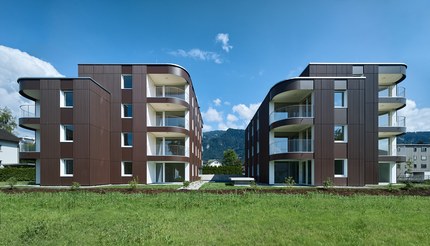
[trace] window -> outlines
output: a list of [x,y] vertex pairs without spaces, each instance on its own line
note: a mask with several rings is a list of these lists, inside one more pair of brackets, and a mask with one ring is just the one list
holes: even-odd
[[413,167],[416,168],[417,168],[417,164],[414,164]]
[[73,91],[60,91],[60,107],[73,107]]
[[343,108],[347,106],[346,95],[346,91],[335,91],[334,94],[334,104],[335,108]]
[[334,163],[334,167],[335,173],[334,171],[335,177],[347,177],[347,160],[335,160]]
[[60,176],[65,177],[72,177],[73,175],[73,159],[61,159],[60,162]]
[[427,160],[427,156],[421,156],[421,160]]
[[132,147],[133,143],[133,140],[132,133],[128,132],[124,133],[122,133],[122,147]]
[[334,130],[334,140],[340,142],[345,142],[347,141],[346,126],[340,125],[335,125]]
[[427,164],[421,164],[421,168],[423,169],[427,168]]
[[413,149],[413,152],[417,152],[417,148],[415,146]]
[[129,177],[132,176],[132,162],[128,161],[123,161],[121,164],[121,176],[125,177]]
[[417,156],[413,156],[413,159],[416,160],[417,160]]
[[421,152],[427,152],[427,148],[426,147],[422,147],[421,150]]
[[73,125],[61,125],[60,128],[60,141],[63,142],[72,142],[73,140],[73,135],[74,129]]
[[120,88],[125,89],[132,89],[132,75],[122,75],[122,87]]
[[133,113],[132,106],[131,104],[122,104],[122,118],[132,118]]
[[363,70],[363,66],[353,66],[352,68],[352,72],[353,76],[362,76],[364,74]]

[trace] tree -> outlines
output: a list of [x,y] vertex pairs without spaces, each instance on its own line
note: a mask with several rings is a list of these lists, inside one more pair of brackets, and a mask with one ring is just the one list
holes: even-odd
[[6,130],[7,131],[11,133],[14,131],[17,126],[16,121],[16,119],[12,114],[11,110],[7,107],[1,108],[0,106],[0,129]]
[[223,161],[223,165],[228,166],[238,166],[242,165],[242,164],[236,153],[233,149],[226,149],[228,150],[224,151]]

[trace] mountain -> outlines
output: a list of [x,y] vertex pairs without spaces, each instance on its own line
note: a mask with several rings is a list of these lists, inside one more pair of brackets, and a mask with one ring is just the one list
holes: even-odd
[[400,144],[429,144],[430,142],[430,132],[428,131],[425,131],[421,132],[406,132],[404,135],[397,137],[397,143]]
[[223,157],[223,152],[230,148],[234,150],[242,161],[244,161],[244,152],[245,130],[239,129],[232,129],[230,128],[225,131],[220,130],[205,132],[203,133],[202,144],[202,148],[203,150],[202,154],[202,158],[205,162],[211,159],[216,159],[222,161]]

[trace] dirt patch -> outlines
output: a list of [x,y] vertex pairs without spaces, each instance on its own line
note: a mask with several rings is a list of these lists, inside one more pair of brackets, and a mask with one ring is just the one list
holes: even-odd
[[50,193],[69,192],[90,192],[100,194],[104,194],[113,192],[117,192],[125,194],[149,194],[172,193],[183,193],[194,192],[216,194],[242,194],[255,193],[262,194],[266,193],[277,194],[285,194],[304,195],[314,193],[339,195],[342,196],[363,195],[390,196],[430,196],[430,188],[413,188],[408,190],[406,189],[394,189],[362,188],[352,189],[354,188],[308,188],[304,189],[298,188],[261,189],[257,188],[237,189],[200,190],[198,191],[163,189],[135,189],[135,190],[124,188],[111,188],[107,189],[101,188],[86,188],[75,191],[68,189],[61,189],[45,188],[17,188],[13,189],[5,188],[0,189],[1,192],[9,194],[14,194],[38,192]]

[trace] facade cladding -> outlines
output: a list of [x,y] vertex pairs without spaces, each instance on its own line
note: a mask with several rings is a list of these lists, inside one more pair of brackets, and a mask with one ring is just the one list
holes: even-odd
[[360,63],[354,64],[310,63],[299,77],[282,81],[272,87],[245,131],[245,173],[253,177],[259,182],[271,184],[284,183],[286,178],[292,177],[298,185],[323,185],[325,181],[332,181],[335,185],[350,186],[363,186],[367,184],[396,183],[396,163],[404,162],[406,157],[397,155],[396,137],[406,131],[404,117],[397,116],[397,110],[406,106],[405,90],[397,84],[405,79],[407,66],[403,64],[380,64]]
[[75,182],[85,185],[116,184],[126,183],[135,178],[142,184],[193,181],[197,179],[201,161],[202,119],[190,76],[186,70],[179,66],[170,64],[135,64],[129,65],[101,64],[80,64],[79,69],[79,78],[22,78],[18,80],[21,95],[35,102],[35,104],[22,106],[22,117],[18,120],[21,127],[35,131],[35,147],[29,151],[21,152],[21,159],[32,159],[36,161],[36,183],[43,185],[69,185]]

